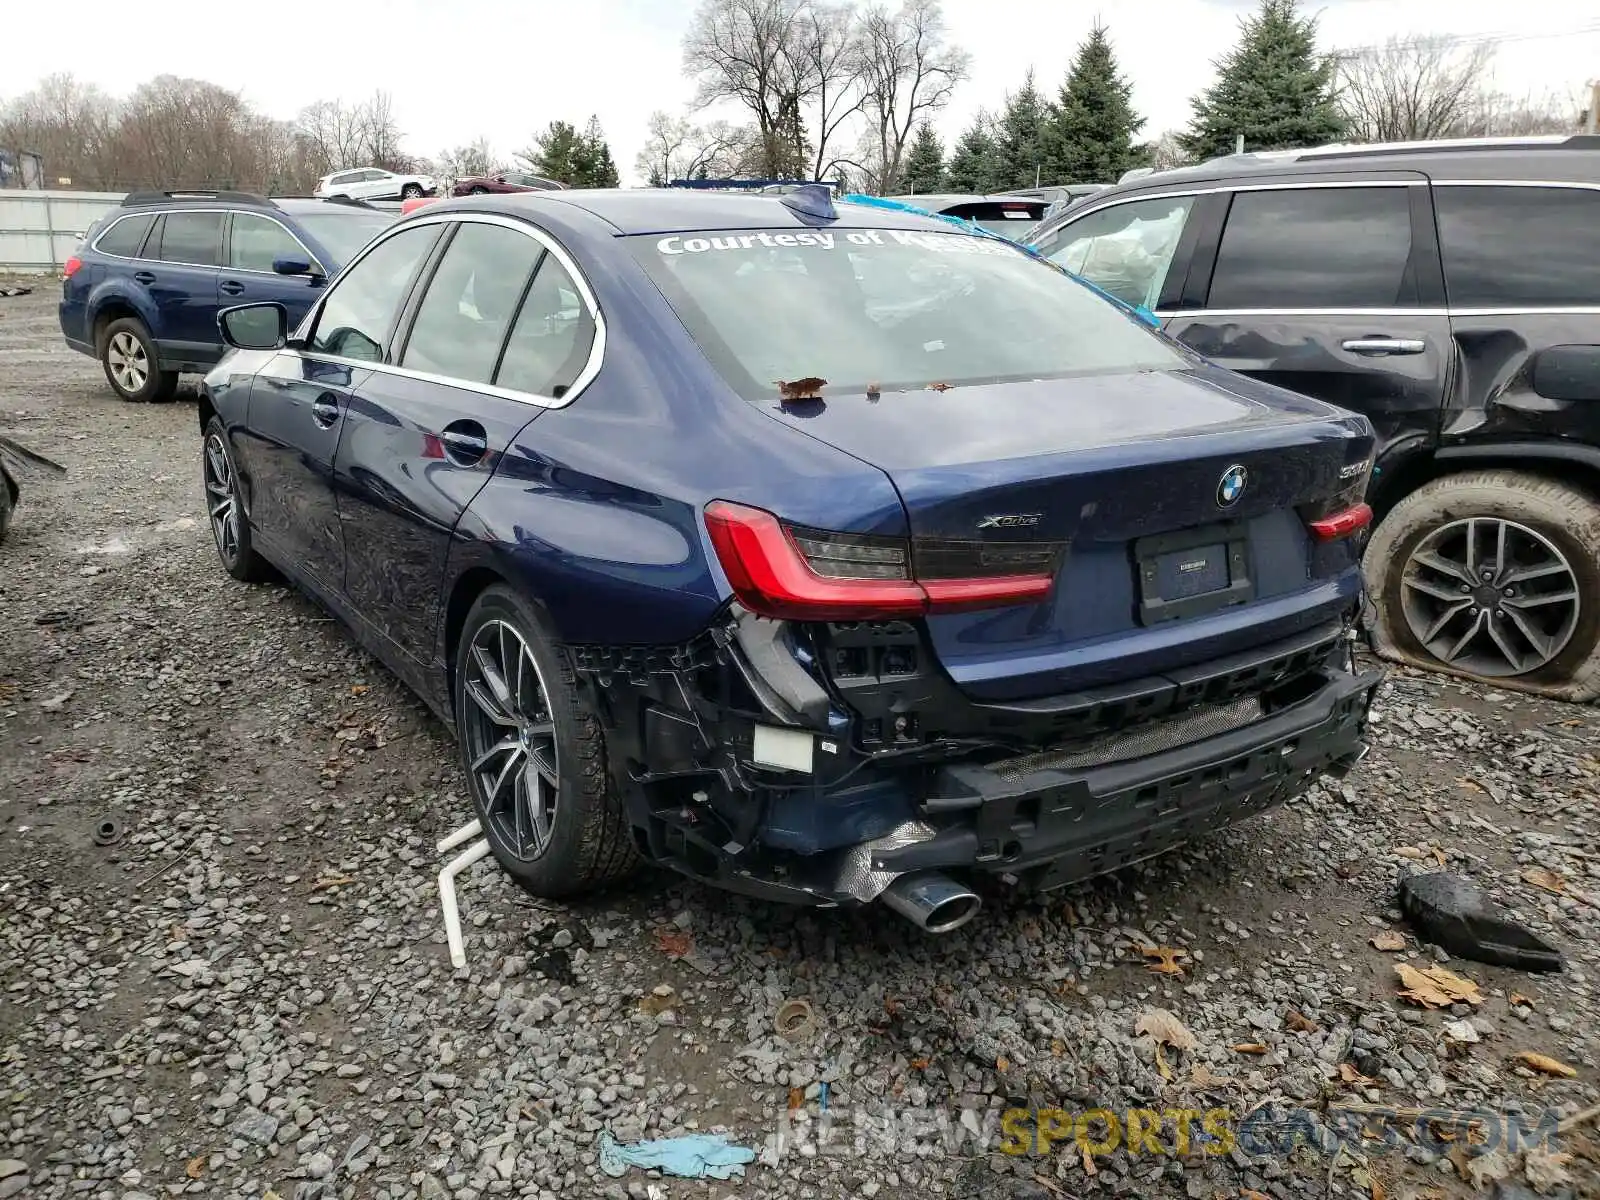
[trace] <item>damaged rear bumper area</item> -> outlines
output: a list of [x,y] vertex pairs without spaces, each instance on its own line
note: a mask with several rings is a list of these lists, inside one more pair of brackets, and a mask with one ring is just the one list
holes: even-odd
[[1362,756],[1368,706],[1383,674],[1354,672],[1346,622],[1335,623],[1245,655],[1114,689],[999,706],[970,702],[943,676],[914,626],[789,626],[738,614],[700,644],[667,652],[579,650],[574,662],[605,721],[613,776],[646,857],[717,886],[768,899],[827,906],[883,901],[930,932],[956,928],[976,913],[980,901],[965,883],[980,871],[1030,891],[1052,889],[1139,861],[1292,799],[1325,774],[1341,775]]

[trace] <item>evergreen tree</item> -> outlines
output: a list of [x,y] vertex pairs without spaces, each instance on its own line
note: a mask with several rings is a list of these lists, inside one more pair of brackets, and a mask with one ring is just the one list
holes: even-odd
[[927,122],[918,127],[903,166],[904,183],[906,190],[914,194],[925,194],[939,191],[943,184],[944,177],[943,148],[937,135]]
[[1146,121],[1135,113],[1131,102],[1132,86],[1120,73],[1106,28],[1096,22],[1087,39],[1081,43],[1051,111],[1044,134],[1044,170],[1046,183],[1116,182],[1125,171],[1146,164],[1147,150],[1134,139]]
[[1047,109],[1035,86],[1034,73],[1030,67],[1019,92],[1008,96],[994,133],[996,173],[993,190],[999,191],[1022,187],[1034,187],[1042,172],[1042,152]]
[[601,127],[596,116],[591,116],[584,133],[579,139],[575,159],[576,177],[572,182],[574,187],[597,188],[617,187],[619,176]]
[[992,120],[985,114],[980,112],[972,124],[955,143],[946,166],[944,185],[953,191],[983,194],[1000,189],[995,185],[1000,174],[995,138],[991,130]]
[[516,157],[524,163],[530,172],[571,185],[577,176],[581,154],[579,134],[571,124],[563,121],[552,121],[543,132],[536,135],[533,146],[517,153]]
[[1319,54],[1316,47],[1316,19],[1299,15],[1298,0],[1262,0],[1259,10],[1241,23],[1241,41],[1218,64],[1218,80],[1193,101],[1193,116],[1189,130],[1179,138],[1185,152],[1201,159],[1233,153],[1237,136],[1243,134],[1246,151],[1316,146],[1338,139],[1345,127],[1334,100],[1335,62],[1331,56]]

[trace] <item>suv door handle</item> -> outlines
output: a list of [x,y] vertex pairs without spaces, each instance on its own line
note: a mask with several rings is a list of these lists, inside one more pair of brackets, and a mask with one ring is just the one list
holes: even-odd
[[147,285],[153,283],[157,278],[154,273],[147,271],[138,271],[133,274],[134,281]]
[[240,295],[245,289],[244,284],[237,281],[230,280],[220,283],[219,290],[226,294],[233,295]]
[[311,407],[314,422],[321,428],[326,429],[332,426],[339,418],[340,411],[336,396],[325,392],[315,400]]
[[452,422],[442,430],[441,437],[447,457],[459,465],[470,466],[479,463],[488,453],[487,435],[483,427],[475,421],[465,419]]
[[1371,355],[1416,355],[1426,352],[1426,343],[1420,339],[1391,338],[1376,336],[1347,339],[1341,342],[1341,348],[1348,352]]

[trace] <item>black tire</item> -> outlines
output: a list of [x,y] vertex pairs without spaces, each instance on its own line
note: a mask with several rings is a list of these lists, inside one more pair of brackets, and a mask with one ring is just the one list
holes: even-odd
[[126,317],[108,322],[100,332],[97,350],[107,380],[116,394],[125,401],[139,403],[172,401],[175,397],[179,376],[177,372],[160,370],[156,346],[144,324],[136,318]]
[[[232,577],[242,582],[253,583],[266,581],[274,575],[271,566],[253,549],[248,521],[243,507],[241,490],[221,420],[213,415],[205,430],[202,457],[202,478],[208,521],[221,564]],[[232,518],[231,538],[228,533],[227,516]],[[229,506],[226,515],[219,516],[219,510],[225,505]],[[219,466],[226,475],[225,480],[218,478]]]
[[474,186],[469,188],[467,194],[472,195],[481,195],[488,194],[488,189],[482,186]]
[[[1577,702],[1600,698],[1600,500],[1581,488],[1512,470],[1485,470],[1452,475],[1430,482],[1400,501],[1383,519],[1365,552],[1364,565],[1369,601],[1366,622],[1375,650],[1386,658],[1480,680],[1493,685]],[[1480,571],[1453,575],[1413,559],[1419,552],[1432,560],[1465,561],[1449,552],[1447,538],[1472,517],[1484,522],[1478,537]],[[1500,522],[1512,522],[1507,556],[1529,565],[1566,566],[1532,581],[1519,568],[1508,593],[1498,583],[1505,578],[1497,540]],[[1453,604],[1465,608],[1431,643],[1446,654],[1481,615],[1482,629],[1455,663],[1444,660],[1422,638]],[[1519,664],[1500,650],[1502,643],[1524,656]],[[1416,583],[1456,595],[1445,601]],[[1483,584],[1481,591],[1467,580],[1468,573]],[[1530,628],[1543,645],[1526,636]],[[1575,601],[1559,599],[1575,592]]]
[[14,511],[15,504],[8,481],[0,473],[0,542],[4,541],[9,529]]
[[[534,895],[556,899],[590,892],[628,875],[640,861],[626,819],[607,770],[604,738],[598,721],[577,688],[566,654],[534,607],[509,587],[494,584],[477,599],[466,620],[456,652],[454,695],[458,742],[476,813],[496,858],[512,878]],[[543,845],[519,844],[517,829],[527,826],[531,841],[538,841],[530,810],[519,810],[513,815],[490,807],[488,776],[502,776],[500,796],[520,804],[516,791],[520,766],[533,760],[527,749],[514,759],[498,755],[479,768],[485,746],[516,739],[515,724],[494,721],[468,691],[475,686],[506,713],[515,709],[533,729],[548,723],[554,754],[554,810]],[[508,645],[507,629],[520,638],[536,669],[532,681],[523,675],[511,704],[482,682],[484,674],[473,653],[481,634],[491,647]]]
[[415,198],[419,197],[423,194],[423,190],[419,184],[411,183],[403,186],[400,194],[402,200]]

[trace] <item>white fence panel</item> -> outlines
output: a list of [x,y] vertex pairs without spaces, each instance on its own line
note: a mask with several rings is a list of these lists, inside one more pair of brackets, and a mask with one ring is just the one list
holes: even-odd
[[94,222],[121,203],[124,193],[0,189],[0,271],[25,273],[57,271],[78,247],[85,233]]

